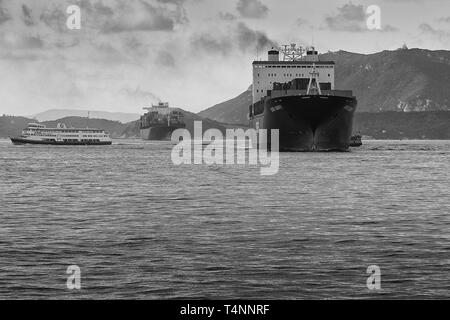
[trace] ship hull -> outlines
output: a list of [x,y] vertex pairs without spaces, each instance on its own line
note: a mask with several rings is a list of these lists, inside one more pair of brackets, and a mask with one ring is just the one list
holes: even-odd
[[35,140],[20,138],[10,138],[11,142],[16,145],[30,144],[39,145],[54,145],[69,146],[80,145],[111,145],[112,141],[85,142],[78,141],[80,142],[75,142],[53,141],[45,141]]
[[141,139],[146,140],[171,140],[171,138],[172,132],[176,130],[177,129],[185,127],[183,126],[167,126],[163,127],[156,127],[144,128],[140,129],[140,131]]
[[291,95],[271,98],[267,96],[264,100],[264,110],[262,114],[255,116],[250,120],[251,124],[254,128],[267,129],[279,129],[279,151],[346,151],[349,149],[353,123],[353,117],[357,104],[356,98],[352,97],[321,95]]

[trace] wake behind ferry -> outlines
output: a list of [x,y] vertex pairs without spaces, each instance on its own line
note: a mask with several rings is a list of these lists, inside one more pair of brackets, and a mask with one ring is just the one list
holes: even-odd
[[107,132],[101,129],[89,128],[67,128],[65,124],[59,123],[56,128],[48,128],[44,125],[35,123],[30,123],[22,132],[21,136],[17,137],[12,137],[10,138],[13,144],[33,144],[56,145],[112,145],[112,140]]

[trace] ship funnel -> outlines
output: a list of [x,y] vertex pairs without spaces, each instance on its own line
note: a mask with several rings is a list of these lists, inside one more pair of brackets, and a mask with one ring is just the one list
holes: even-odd
[[305,60],[308,61],[319,61],[318,52],[314,47],[311,47],[307,49],[306,54]]
[[272,49],[268,51],[268,61],[279,61],[279,51],[273,48]]

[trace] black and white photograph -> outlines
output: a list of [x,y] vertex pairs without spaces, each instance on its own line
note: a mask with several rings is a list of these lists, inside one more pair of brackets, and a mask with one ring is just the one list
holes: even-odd
[[277,303],[317,300],[450,300],[450,0],[0,0],[0,300],[137,300],[165,304],[167,319],[289,319],[278,314]]

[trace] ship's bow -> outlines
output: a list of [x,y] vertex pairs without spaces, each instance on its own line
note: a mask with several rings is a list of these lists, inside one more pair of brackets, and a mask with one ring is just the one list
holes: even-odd
[[353,124],[353,116],[356,109],[357,102],[355,97],[336,96],[326,95],[300,95],[296,96],[287,96],[269,99],[266,102],[266,106],[264,121],[264,127],[268,129],[280,129],[280,150],[285,151],[345,151],[349,149],[350,142]]

